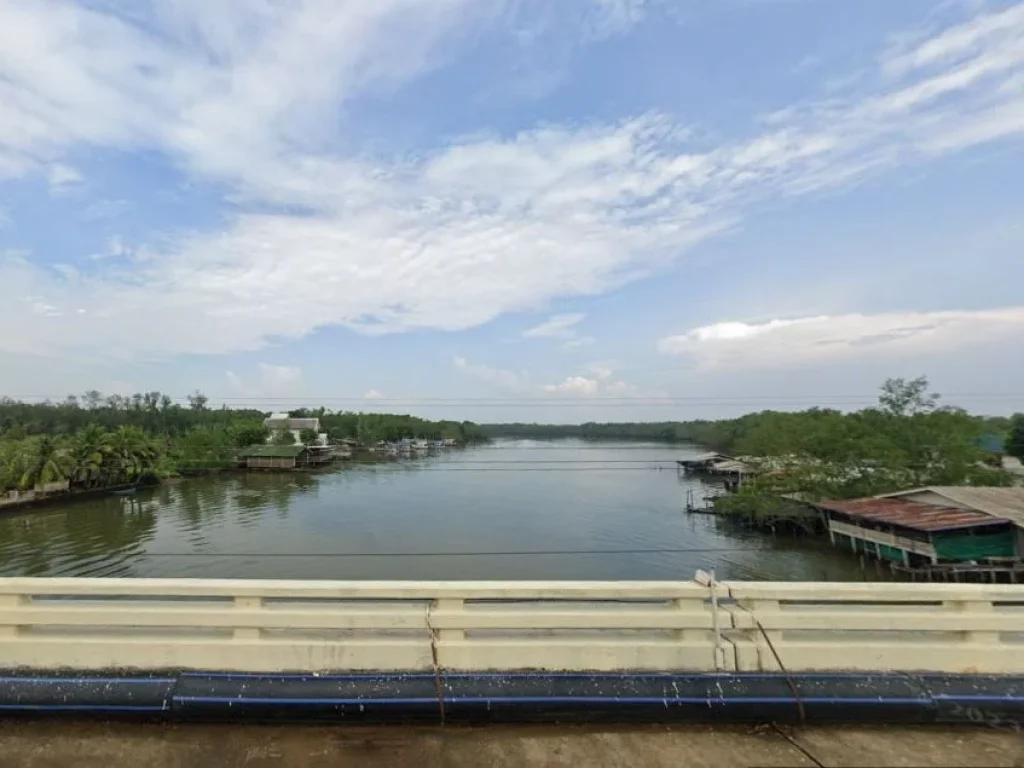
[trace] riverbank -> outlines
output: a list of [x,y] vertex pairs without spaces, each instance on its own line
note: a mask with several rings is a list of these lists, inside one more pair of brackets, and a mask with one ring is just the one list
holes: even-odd
[[[99,488],[78,490],[10,500],[0,499],[0,515],[19,512],[27,509],[44,508],[51,506],[74,503],[80,501],[85,501],[115,494],[119,491],[128,491],[136,486],[131,483]],[[150,485],[145,487],[151,488],[156,486]]]
[[[139,491],[150,490],[159,486],[176,485],[213,475],[225,475],[253,473],[321,473],[335,470],[340,466],[372,465],[413,459],[422,457],[382,453],[360,448],[347,455],[336,457],[333,461],[320,466],[298,467],[291,469],[272,469],[232,466],[221,468],[205,468],[201,470],[187,470],[173,476],[154,478],[159,482],[138,486]],[[106,487],[75,490],[23,497],[13,500],[0,497],[0,516],[33,510],[39,510],[75,504],[109,496],[117,496],[119,491],[127,491],[137,487],[133,482]]]

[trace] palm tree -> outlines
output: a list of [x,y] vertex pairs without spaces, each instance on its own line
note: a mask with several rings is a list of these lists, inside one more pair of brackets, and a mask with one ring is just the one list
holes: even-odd
[[77,484],[89,487],[99,482],[102,477],[107,457],[106,433],[103,428],[95,424],[91,424],[81,429],[75,436],[70,447],[69,456],[72,467],[72,481]]
[[115,475],[130,481],[154,466],[158,456],[158,449],[139,427],[124,425],[103,437],[112,470]]
[[68,466],[67,455],[58,442],[52,436],[44,435],[36,441],[30,449],[28,460],[28,465],[21,478],[20,484],[22,488],[29,489],[39,485],[66,480]]

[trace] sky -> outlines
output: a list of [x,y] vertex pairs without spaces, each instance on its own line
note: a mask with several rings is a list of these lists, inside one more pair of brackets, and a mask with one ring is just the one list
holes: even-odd
[[199,388],[216,404],[407,411],[430,417],[559,422],[712,418],[767,408],[867,406],[885,377],[927,375],[946,402],[993,414],[1024,411],[1024,118],[1024,1],[957,0],[173,0],[0,0],[0,394],[35,400],[93,389],[124,394],[158,389],[179,398]]

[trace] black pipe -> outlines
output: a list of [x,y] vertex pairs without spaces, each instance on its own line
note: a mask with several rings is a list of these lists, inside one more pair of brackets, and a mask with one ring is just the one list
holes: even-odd
[[148,675],[123,674],[46,676],[14,673],[0,676],[0,717],[61,715],[174,720],[413,722],[672,722],[724,723],[737,722],[897,724],[966,723],[1020,727],[1024,722],[1024,676],[943,675],[883,673],[803,674],[503,673],[394,674],[251,674],[186,672]]

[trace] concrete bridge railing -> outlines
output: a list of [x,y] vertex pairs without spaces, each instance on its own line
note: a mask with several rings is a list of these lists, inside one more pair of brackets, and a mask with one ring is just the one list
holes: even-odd
[[170,669],[255,672],[497,670],[765,671],[892,670],[955,673],[1024,674],[1024,585],[987,585],[860,583],[690,582],[324,582],[172,579],[0,578],[0,666],[9,669],[53,670]]

